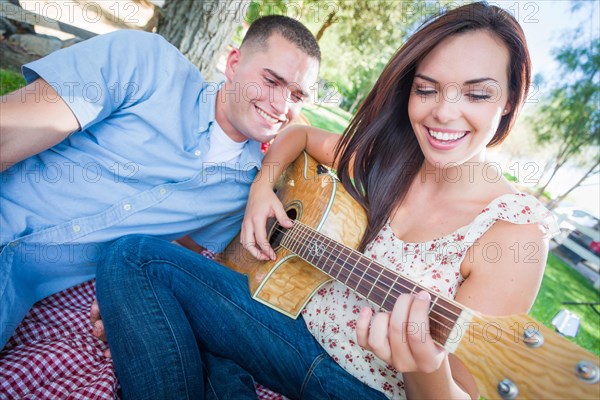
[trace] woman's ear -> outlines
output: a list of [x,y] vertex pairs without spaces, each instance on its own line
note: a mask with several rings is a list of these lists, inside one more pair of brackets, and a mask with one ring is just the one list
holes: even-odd
[[225,75],[228,81],[232,81],[240,59],[241,54],[239,49],[234,49],[230,51],[227,59],[225,71]]
[[502,116],[506,116],[507,115],[511,112],[512,108],[512,104],[508,102],[507,102],[503,110],[502,115]]

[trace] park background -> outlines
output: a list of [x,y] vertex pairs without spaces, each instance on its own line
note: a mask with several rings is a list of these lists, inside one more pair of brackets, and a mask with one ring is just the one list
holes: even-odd
[[[311,124],[338,132],[342,131],[388,60],[407,37],[432,15],[444,8],[467,3],[463,1],[377,0],[297,0],[236,0],[222,1],[200,0],[126,0],[66,1],[0,0],[0,4],[11,3],[42,17],[38,19],[34,29],[18,22],[0,28],[0,94],[8,93],[24,83],[17,73],[18,65],[10,61],[26,61],[82,40],[69,32],[69,25],[96,34],[122,29],[140,29],[157,32],[164,36],[197,65],[208,79],[220,80],[227,49],[238,45],[248,24],[257,17],[270,14],[281,14],[302,20],[317,37],[323,53],[321,79],[315,88],[314,103],[307,106],[304,113]],[[503,173],[521,189],[535,195],[558,212],[564,208],[577,208],[597,218],[600,213],[600,151],[599,70],[600,2],[593,0],[552,0],[534,1],[491,1],[512,13],[523,27],[531,52],[534,80],[520,120],[507,140],[499,149],[491,151],[491,156]],[[542,288],[530,315],[550,327],[553,317],[562,309],[569,310],[581,319],[580,333],[572,340],[600,355],[600,315],[593,303],[600,304],[597,255],[582,266],[555,242],[555,250],[551,251]],[[600,240],[596,222],[591,239]],[[60,21],[65,25],[53,26],[52,21]]]

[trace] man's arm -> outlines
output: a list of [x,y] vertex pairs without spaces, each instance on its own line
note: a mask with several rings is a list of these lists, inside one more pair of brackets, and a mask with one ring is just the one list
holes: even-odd
[[27,86],[0,98],[0,172],[20,161],[47,149],[59,143],[71,133],[79,129],[79,123],[71,110],[54,89],[43,79],[39,78]]

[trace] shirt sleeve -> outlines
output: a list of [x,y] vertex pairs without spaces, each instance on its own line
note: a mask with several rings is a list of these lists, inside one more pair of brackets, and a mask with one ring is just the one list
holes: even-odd
[[[22,71],[26,81],[30,83],[40,77],[50,84],[71,109],[78,120],[82,130],[106,118],[116,111],[141,101],[150,96],[158,84],[166,78],[160,71],[169,68],[168,63],[175,63],[184,58],[179,51],[159,35],[145,32],[129,30],[121,30],[96,37],[55,52],[41,59],[23,66]],[[48,101],[58,101],[58,99],[48,99]]]

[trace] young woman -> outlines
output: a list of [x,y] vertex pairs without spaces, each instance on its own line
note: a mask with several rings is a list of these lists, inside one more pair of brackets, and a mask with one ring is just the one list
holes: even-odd
[[[280,166],[269,176],[276,176],[305,149],[320,162],[333,166],[344,185],[367,212],[368,224],[360,249],[384,265],[441,294],[488,315],[504,315],[528,312],[540,286],[547,253],[547,233],[553,222],[547,210],[534,198],[517,192],[487,160],[485,148],[500,144],[509,133],[524,99],[530,82],[530,62],[523,33],[517,22],[506,12],[498,8],[476,3],[452,11],[432,22],[415,34],[395,55],[341,137],[315,128],[292,127],[279,135],[265,159],[265,165]],[[422,341],[423,331],[407,330],[408,326],[426,326],[429,301],[428,293],[400,296],[392,312],[373,314],[369,303],[339,283],[331,283],[312,298],[302,314],[311,334],[322,339],[321,344],[342,367],[367,384],[395,397],[451,398],[477,394],[473,380],[459,362],[434,344],[428,333]],[[273,258],[274,254],[266,239],[265,220],[274,215],[286,226],[287,217],[268,179],[259,179],[252,186],[241,237],[246,248],[262,259]],[[354,310],[363,309],[357,317]]]
[[[280,166],[279,173],[305,149],[320,162],[332,165],[348,190],[366,210],[369,223],[360,247],[368,256],[438,293],[487,314],[498,315],[526,312],[534,301],[542,276],[547,254],[547,231],[552,223],[546,210],[534,198],[517,192],[486,159],[486,148],[503,142],[527,93],[530,77],[530,63],[523,32],[512,16],[498,7],[475,3],[450,11],[426,24],[396,53],[342,137],[312,128],[294,127],[281,134],[270,149],[264,163]],[[225,360],[247,371],[259,381],[291,398],[478,398],[477,386],[465,367],[433,342],[428,332],[429,293],[399,296],[392,312],[372,312],[369,303],[337,283],[330,283],[312,299],[296,322],[250,299],[245,278],[218,265],[156,239],[135,237],[122,239],[116,243],[98,270],[98,297],[114,359],[126,395],[167,384],[170,395],[190,396],[214,386],[211,376],[212,359]],[[253,185],[242,232],[243,245],[261,259],[275,258],[266,240],[266,217],[275,216],[286,226],[291,224],[272,190],[267,173]],[[203,372],[209,376],[204,388],[198,378]],[[129,366],[133,364],[147,366],[143,373]],[[407,326],[424,326],[424,331],[407,330]]]

